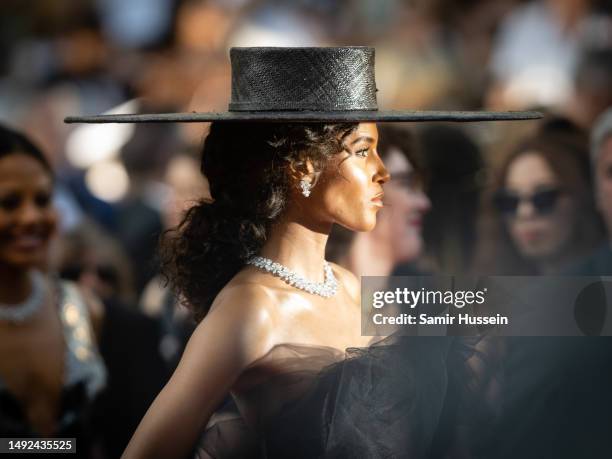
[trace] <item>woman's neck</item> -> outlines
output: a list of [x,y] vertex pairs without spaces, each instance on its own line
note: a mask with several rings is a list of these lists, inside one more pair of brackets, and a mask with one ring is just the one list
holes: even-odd
[[28,269],[18,268],[12,265],[0,264],[0,303],[4,305],[18,304],[22,302],[30,295],[32,287]]
[[281,264],[312,281],[319,282],[324,282],[323,262],[325,259],[325,249],[331,225],[322,225],[318,227],[313,227],[293,218],[286,218],[275,224],[269,237],[261,250],[260,255]]
[[392,273],[394,266],[393,254],[389,251],[389,244],[383,243],[379,239],[372,237],[372,233],[357,233],[348,252],[342,259],[340,264],[358,277],[365,276],[388,276]]

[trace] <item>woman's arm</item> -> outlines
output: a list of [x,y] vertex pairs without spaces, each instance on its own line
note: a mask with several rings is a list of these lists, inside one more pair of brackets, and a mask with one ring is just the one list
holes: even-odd
[[218,299],[209,313],[194,331],[176,371],[150,407],[137,429],[123,455],[123,459],[146,458],[180,458],[190,452],[214,411],[222,401],[245,368],[259,358],[263,357],[272,347],[272,323],[267,308],[270,298],[260,286],[236,286],[224,291],[223,298]]

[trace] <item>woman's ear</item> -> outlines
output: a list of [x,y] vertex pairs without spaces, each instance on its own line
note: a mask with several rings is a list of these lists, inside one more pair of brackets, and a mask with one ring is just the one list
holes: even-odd
[[289,170],[294,190],[300,194],[307,198],[309,197],[318,177],[318,174],[311,159],[305,159],[305,160],[292,163],[289,164]]
[[313,186],[317,176],[315,167],[310,159],[306,159],[306,160],[289,163],[289,172],[293,183],[299,185],[301,181],[305,181]]

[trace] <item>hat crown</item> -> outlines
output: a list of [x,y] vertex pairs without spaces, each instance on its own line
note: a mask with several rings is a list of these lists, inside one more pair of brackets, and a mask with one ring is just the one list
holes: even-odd
[[374,68],[374,48],[366,47],[312,47],[304,48],[253,47],[249,48],[231,48],[230,53],[232,73],[232,90],[229,111],[322,111],[377,110],[376,91]]
[[378,110],[374,69],[374,49],[370,47],[304,47],[292,48],[270,47],[231,48],[230,53],[232,73],[232,92],[228,112],[157,113],[139,114],[110,114],[66,117],[65,122],[72,123],[76,122],[97,123],[241,121],[248,122],[319,122],[334,123],[350,122],[469,121],[518,120],[542,118],[541,112],[450,111]]

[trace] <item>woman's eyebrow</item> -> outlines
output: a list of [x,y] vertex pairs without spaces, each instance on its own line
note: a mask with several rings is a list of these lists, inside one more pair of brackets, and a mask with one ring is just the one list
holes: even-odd
[[372,137],[366,136],[361,136],[352,141],[350,143],[351,146],[363,140],[368,141],[373,144],[374,140]]

